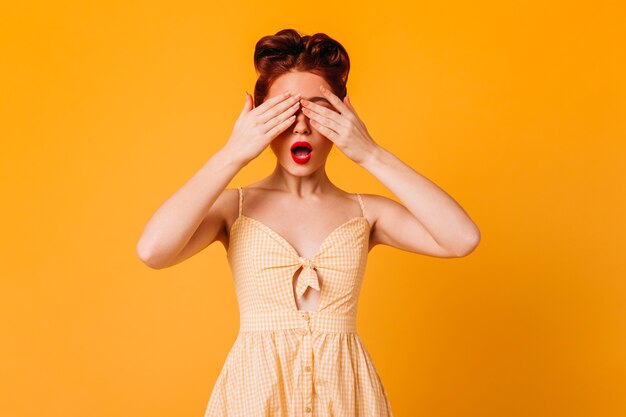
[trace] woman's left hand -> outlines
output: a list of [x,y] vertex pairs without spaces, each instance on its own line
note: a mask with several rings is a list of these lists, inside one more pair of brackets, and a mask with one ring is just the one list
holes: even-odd
[[323,135],[335,143],[337,146],[345,155],[356,163],[361,164],[367,160],[373,153],[378,145],[374,141],[369,134],[364,124],[360,119],[349,100],[347,94],[343,101],[326,88],[320,86],[321,92],[329,101],[337,111],[337,112],[308,100],[302,99],[300,101],[303,107],[302,111],[311,121],[311,125]]

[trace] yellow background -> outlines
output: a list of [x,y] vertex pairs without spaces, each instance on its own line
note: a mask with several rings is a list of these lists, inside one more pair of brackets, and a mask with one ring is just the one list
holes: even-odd
[[[202,416],[214,383],[238,331],[238,314],[233,284],[223,248],[218,242],[189,260],[166,270],[152,270],[140,262],[134,248],[145,224],[156,208],[190,177],[224,144],[256,78],[252,57],[256,40],[284,28],[294,28],[305,34],[325,32],[348,48],[352,67],[347,87],[353,103],[375,140],[448,192],[464,207],[483,232],[481,244],[468,258],[438,259],[379,245],[371,252],[358,315],[359,332],[374,359],[397,416],[617,417],[626,415],[625,153],[626,112],[626,14],[618,2],[478,2],[370,3],[320,0],[314,2],[68,1],[3,3],[0,14],[0,112],[2,202],[0,359],[1,417],[68,416]],[[366,171],[334,149],[327,166],[331,179],[345,190],[394,196]],[[269,148],[235,177],[229,187],[249,184],[268,174],[275,162]]]

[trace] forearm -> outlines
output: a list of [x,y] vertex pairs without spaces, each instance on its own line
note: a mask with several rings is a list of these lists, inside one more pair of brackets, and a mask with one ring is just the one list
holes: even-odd
[[176,255],[185,246],[221,193],[232,179],[245,164],[226,150],[226,148],[222,148],[211,157],[192,177],[160,206],[148,221],[137,245],[137,250],[141,258],[147,259],[152,257],[169,258]]
[[402,203],[424,226],[442,247],[453,248],[477,241],[480,237],[478,228],[464,210],[452,197],[430,180],[416,171],[380,145],[376,145],[375,149],[361,165],[390,190]]

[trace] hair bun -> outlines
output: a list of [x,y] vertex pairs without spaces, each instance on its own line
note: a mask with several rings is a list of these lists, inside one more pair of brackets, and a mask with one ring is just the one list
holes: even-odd
[[300,34],[290,29],[280,31],[274,35],[264,36],[257,42],[254,55],[255,68],[261,73],[265,71],[267,67],[271,66],[276,62],[284,61],[289,62],[305,50],[301,40]]
[[323,33],[302,36],[293,29],[283,29],[273,35],[264,36],[257,42],[254,53],[254,62],[255,68],[259,75],[255,88],[255,105],[262,103],[273,80],[284,73],[294,70],[299,71],[309,71],[323,76],[332,88],[333,92],[342,99],[346,93],[346,86],[350,66],[348,54],[340,43]]
[[320,36],[311,37],[307,45],[307,52],[320,64],[329,66],[340,65],[342,60],[342,56],[340,47],[336,42],[331,39]]

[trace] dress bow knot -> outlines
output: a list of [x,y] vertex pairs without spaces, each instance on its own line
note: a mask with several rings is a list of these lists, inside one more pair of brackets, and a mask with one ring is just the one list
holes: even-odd
[[304,267],[316,268],[312,260],[305,257],[300,256],[299,259],[300,265]]
[[302,271],[298,278],[296,289],[297,297],[301,298],[307,287],[309,286],[318,290],[319,292],[320,288],[317,274],[315,270],[316,267],[312,260],[301,256],[299,258],[299,263],[302,267]]

